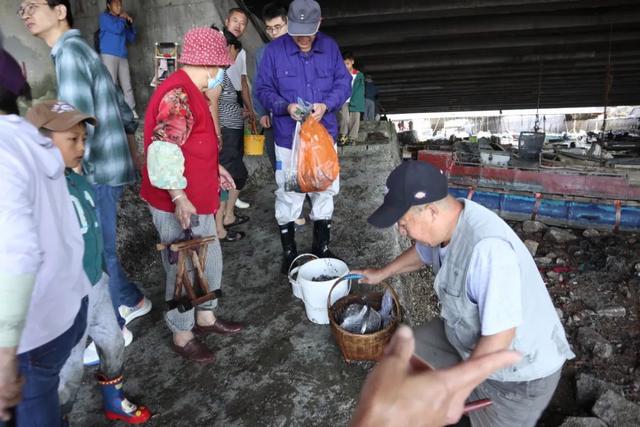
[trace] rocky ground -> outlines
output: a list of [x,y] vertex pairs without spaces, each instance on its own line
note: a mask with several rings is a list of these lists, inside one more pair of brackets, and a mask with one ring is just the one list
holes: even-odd
[[[240,336],[223,338],[213,337],[207,341],[218,354],[218,363],[208,367],[197,367],[183,361],[168,350],[169,334],[163,322],[162,266],[154,247],[158,238],[145,205],[138,197],[136,188],[127,189],[119,210],[119,249],[124,267],[155,305],[151,314],[129,325],[136,338],[126,353],[129,394],[150,406],[155,414],[149,425],[157,426],[202,425],[248,426],[259,425],[345,425],[355,404],[362,381],[372,365],[367,363],[345,364],[327,328],[306,321],[302,304],[291,296],[290,288],[278,271],[280,248],[273,222],[273,181],[265,159],[248,161],[252,177],[243,198],[253,203],[246,240],[223,247],[225,266],[221,315],[248,322],[248,328]],[[558,390],[539,425],[573,427],[640,426],[640,321],[640,234],[558,229],[530,221],[509,223],[533,252],[577,357],[566,365]],[[410,243],[391,230],[377,231],[366,224],[367,213],[375,209],[383,192],[384,178],[397,162],[390,150],[370,147],[346,147],[340,152],[343,161],[341,195],[337,198],[334,225],[335,249],[354,267],[381,265],[395,256]],[[430,284],[433,278],[429,269],[393,281],[404,305],[404,321],[415,327],[439,312]],[[72,418],[72,426],[107,425],[100,411],[99,394],[93,378],[96,369],[88,369]],[[309,225],[299,229],[300,251],[307,250],[311,239]],[[381,136],[388,136],[388,129],[381,127]]]
[[[241,197],[253,205],[243,212],[251,217],[250,222],[237,227],[248,234],[241,242],[223,243],[223,295],[217,313],[222,318],[245,322],[246,328],[240,334],[228,337],[210,336],[205,341],[216,353],[217,360],[213,365],[201,366],[185,361],[169,349],[170,334],[163,321],[164,303],[164,275],[159,255],[155,249],[158,238],[145,203],[140,200],[135,187],[128,188],[120,204],[118,236],[119,250],[124,269],[154,304],[151,313],[127,325],[135,338],[126,351],[126,390],[131,399],[148,405],[154,414],[148,426],[338,426],[347,424],[357,400],[361,384],[373,363],[345,363],[327,325],[317,325],[307,320],[303,303],[294,297],[287,279],[280,272],[281,248],[273,211],[273,193],[275,186],[266,158],[245,159],[253,176]],[[336,200],[332,248],[353,267],[381,264],[398,254],[400,250],[393,229],[379,231],[366,223],[367,213],[374,210],[383,196],[384,178],[395,162],[388,147],[345,147],[342,151],[341,194]],[[96,367],[85,370],[84,381],[71,417],[71,426],[108,426],[100,410],[100,394],[94,378]],[[296,231],[299,252],[309,252],[312,239],[312,226],[307,224]],[[385,174],[368,174],[373,167]]]
[[532,252],[546,282],[577,357],[566,364],[560,385],[540,424],[546,426],[636,426],[640,424],[640,360],[640,324],[638,320],[640,303],[640,236],[636,234],[599,232],[595,230],[572,230],[549,227],[533,220],[522,223],[510,223]]

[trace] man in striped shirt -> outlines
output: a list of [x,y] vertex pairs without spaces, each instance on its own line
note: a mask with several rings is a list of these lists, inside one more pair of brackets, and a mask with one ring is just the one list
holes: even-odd
[[52,48],[51,53],[55,68],[58,90],[58,99],[69,103],[84,113],[97,118],[99,127],[87,126],[86,152],[83,163],[84,173],[94,188],[98,214],[104,236],[106,265],[110,278],[109,285],[111,297],[121,328],[127,322],[150,311],[151,304],[127,277],[121,266],[116,253],[116,237],[117,205],[125,185],[135,181],[134,163],[141,165],[133,136],[138,125],[131,110],[124,101],[123,95],[115,86],[111,76],[95,51],[88,46],[77,29],[73,29],[73,17],[69,0],[49,0],[39,3],[23,0],[18,14],[29,31]]

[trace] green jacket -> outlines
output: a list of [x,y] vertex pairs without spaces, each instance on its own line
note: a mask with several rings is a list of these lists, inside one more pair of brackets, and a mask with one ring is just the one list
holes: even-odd
[[351,98],[349,104],[349,112],[365,112],[365,81],[364,74],[358,71],[352,85],[352,93]]
[[84,243],[83,267],[92,285],[96,285],[104,273],[103,252],[104,247],[101,229],[98,220],[95,204],[95,198],[93,190],[85,177],[76,173],[70,169],[66,169],[65,173],[68,189],[71,197],[72,203],[77,215]]

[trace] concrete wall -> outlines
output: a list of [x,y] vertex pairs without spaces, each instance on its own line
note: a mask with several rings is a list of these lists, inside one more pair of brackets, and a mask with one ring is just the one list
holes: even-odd
[[[149,86],[154,74],[154,42],[176,41],[181,44],[184,33],[193,27],[216,25],[221,27],[228,10],[237,6],[236,0],[124,0],[124,8],[134,18],[138,33],[138,40],[128,48],[131,72],[138,112],[142,114],[153,88]],[[1,0],[0,5],[0,27],[4,35],[5,48],[16,57],[19,62],[24,61],[27,67],[29,81],[34,88],[34,97],[55,98],[55,77],[48,46],[43,42],[29,33],[16,15],[19,0]],[[71,0],[75,21],[75,25],[83,34],[89,43],[93,46],[93,33],[98,27],[98,16],[105,8],[105,0]],[[254,52],[262,43],[259,33],[250,23],[241,41],[248,53],[248,75],[253,76],[254,64]]]
[[[153,89],[149,85],[154,75],[154,43],[159,42],[182,42],[183,35],[191,28],[215,24],[221,28],[229,8],[237,7],[236,0],[124,0],[124,8],[135,20],[138,36],[136,42],[129,46],[129,60],[138,113],[142,115]],[[77,27],[92,44],[93,33],[98,29],[98,16],[104,9],[106,1],[102,0],[73,0],[72,5],[75,15]],[[250,22],[247,29],[241,40],[248,53],[248,70],[252,76],[254,66],[253,53],[262,43],[259,34]]]
[[30,34],[16,14],[19,3],[17,0],[1,0],[0,5],[0,28],[4,37],[4,48],[14,56],[19,63],[24,62],[27,70],[27,76],[33,90],[33,94],[36,98],[43,96],[53,97],[55,93],[55,82],[53,65],[49,55],[50,50],[44,42]]

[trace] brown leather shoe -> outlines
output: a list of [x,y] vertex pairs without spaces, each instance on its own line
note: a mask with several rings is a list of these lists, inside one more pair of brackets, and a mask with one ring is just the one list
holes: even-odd
[[208,335],[212,333],[223,335],[231,335],[240,332],[244,327],[244,325],[240,323],[228,321],[223,320],[218,318],[213,325],[209,326],[201,326],[196,324],[192,331],[195,335],[202,336]]
[[209,364],[215,362],[215,354],[209,350],[207,346],[194,338],[185,345],[186,346],[181,347],[177,345],[171,339],[171,347],[173,351],[188,360],[203,364]]

